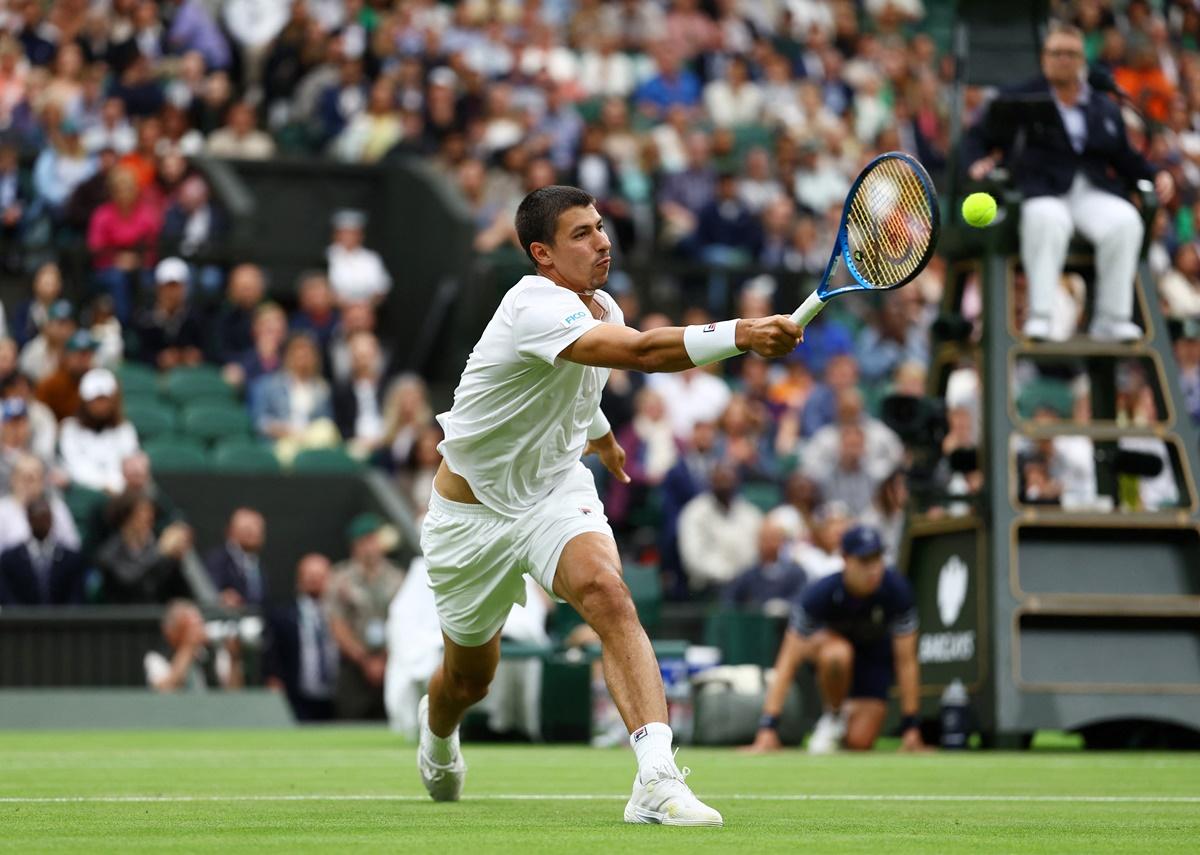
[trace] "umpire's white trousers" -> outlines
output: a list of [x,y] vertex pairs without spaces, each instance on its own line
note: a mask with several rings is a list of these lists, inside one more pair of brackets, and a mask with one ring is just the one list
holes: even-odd
[[1095,246],[1096,285],[1094,319],[1131,321],[1133,308],[1133,282],[1144,231],[1139,211],[1125,198],[1094,188],[1080,171],[1065,196],[1038,196],[1022,202],[1020,227],[1021,257],[1028,281],[1029,318],[1052,319],[1055,290],[1059,285],[1072,233],[1076,230]]

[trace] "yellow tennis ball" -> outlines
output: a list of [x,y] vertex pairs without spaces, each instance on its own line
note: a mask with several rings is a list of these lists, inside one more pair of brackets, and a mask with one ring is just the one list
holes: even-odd
[[970,225],[976,227],[983,227],[989,225],[995,218],[997,211],[997,202],[989,193],[978,192],[967,195],[962,204],[962,214],[965,221]]

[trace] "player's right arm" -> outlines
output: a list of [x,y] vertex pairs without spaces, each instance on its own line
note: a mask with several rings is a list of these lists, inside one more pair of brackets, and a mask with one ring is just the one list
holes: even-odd
[[[725,357],[706,360],[694,343],[692,354],[684,340],[688,329],[696,330],[704,328],[665,327],[642,332],[617,324],[597,324],[561,351],[559,357],[579,364],[616,369],[635,370],[647,373],[681,371]],[[732,341],[739,352],[752,351],[767,359],[788,355],[802,340],[804,331],[787,316],[776,315],[762,318],[737,320]],[[704,332],[695,332],[689,335],[695,342]]]

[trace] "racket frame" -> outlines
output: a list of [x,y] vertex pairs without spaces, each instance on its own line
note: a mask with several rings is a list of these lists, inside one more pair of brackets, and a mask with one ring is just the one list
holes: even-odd
[[[832,297],[853,291],[866,290],[878,291],[895,289],[909,283],[921,273],[934,253],[940,230],[940,214],[937,195],[933,183],[924,167],[916,159],[904,152],[892,151],[876,156],[858,175],[846,196],[834,248],[819,285],[791,316],[793,321],[802,327],[809,323]],[[931,213],[930,239],[923,255],[911,273],[901,281],[887,286],[874,285],[861,275],[849,249],[847,224],[852,202],[857,191],[865,178],[879,163],[891,159],[899,159],[909,166],[920,181],[930,203]],[[839,263],[843,263],[855,281],[828,291],[829,281],[838,269]]]

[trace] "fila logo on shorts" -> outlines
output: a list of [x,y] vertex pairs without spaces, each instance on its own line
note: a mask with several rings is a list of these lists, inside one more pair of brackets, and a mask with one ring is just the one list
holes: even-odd
[[580,310],[564,318],[562,322],[565,327],[570,327],[572,324],[581,319],[588,316],[588,311]]
[[702,328],[702,332],[707,333],[714,332],[716,329],[717,323],[710,323]]
[[647,735],[647,728],[644,726],[635,731],[632,737],[635,744]]

